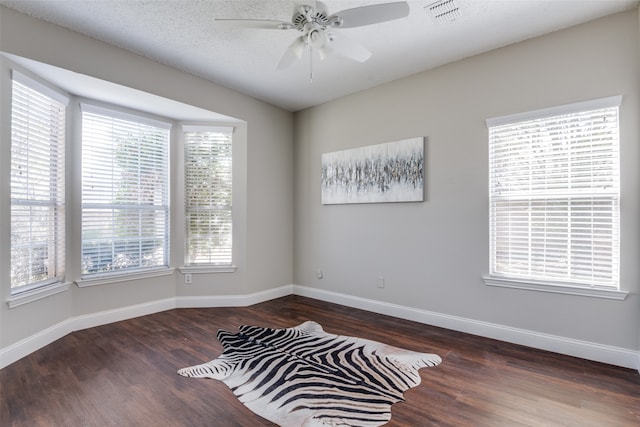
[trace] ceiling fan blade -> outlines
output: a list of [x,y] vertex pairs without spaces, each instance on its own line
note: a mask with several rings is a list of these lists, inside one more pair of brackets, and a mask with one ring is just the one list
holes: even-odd
[[218,25],[218,24],[227,26],[236,25],[242,26],[242,28],[265,29],[291,29],[295,28],[293,24],[289,22],[277,20],[265,19],[243,19],[223,18],[219,18],[214,20],[215,24]]
[[371,52],[359,43],[341,34],[332,34],[329,40],[322,49],[324,55],[330,54],[361,62],[367,61],[372,56]]
[[289,67],[292,63],[301,58],[305,48],[306,44],[303,36],[296,38],[296,39],[287,49],[283,55],[276,68],[279,70]]
[[359,7],[344,10],[336,13],[329,18],[339,17],[337,28],[350,28],[369,25],[407,17],[409,14],[410,9],[407,1],[399,2],[379,4]]

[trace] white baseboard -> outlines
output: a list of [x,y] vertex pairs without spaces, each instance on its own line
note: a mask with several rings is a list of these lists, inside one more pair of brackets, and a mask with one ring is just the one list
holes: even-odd
[[162,300],[154,301],[135,305],[78,316],[67,319],[33,335],[28,337],[0,350],[0,369],[5,367],[35,351],[59,339],[72,332],[155,313],[175,308],[176,301],[174,297]]
[[47,345],[65,336],[73,331],[72,320],[68,319],[39,332],[0,350],[0,369],[5,367]]
[[640,370],[640,351],[626,349],[546,334],[408,307],[299,285],[286,285],[281,287],[244,295],[180,297],[171,298],[115,309],[70,318],[0,350],[0,369],[72,332],[84,329],[176,308],[232,307],[244,307],[292,294],[303,296],[431,325],[499,340],[628,368]]
[[77,331],[137,317],[148,315],[176,308],[176,303],[175,298],[166,298],[166,299],[143,303],[130,306],[83,315],[77,316],[70,319],[73,326],[73,331]]
[[293,294],[293,285],[286,285],[280,287],[245,295],[222,295],[200,296],[182,296],[176,297],[176,308],[197,308],[220,307],[244,307],[277,298]]
[[304,286],[294,285],[293,290],[294,294],[334,303],[413,321],[471,334],[558,353],[590,360],[638,370],[640,373],[640,352],[623,348],[605,345],[547,334],[454,316],[368,299],[343,294]]
[[35,351],[59,339],[72,332],[98,326],[177,308],[220,307],[238,307],[247,306],[288,295],[293,294],[293,284],[246,295],[216,296],[188,297],[178,297],[166,299],[83,315],[70,318],[0,350],[0,369],[9,365]]

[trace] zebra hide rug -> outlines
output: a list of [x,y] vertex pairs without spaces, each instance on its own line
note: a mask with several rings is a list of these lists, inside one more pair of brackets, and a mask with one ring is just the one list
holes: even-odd
[[438,365],[442,361],[438,355],[415,352],[394,347],[370,340],[326,333],[318,323],[308,321],[296,327],[284,329],[274,329],[251,326],[241,326],[238,334],[220,330],[217,335],[225,350],[218,358],[207,363],[178,370],[179,375],[198,378],[213,378],[224,382],[244,405],[257,414],[283,427],[318,426],[380,426],[391,420],[391,405],[403,400],[403,392],[420,384],[419,368]]

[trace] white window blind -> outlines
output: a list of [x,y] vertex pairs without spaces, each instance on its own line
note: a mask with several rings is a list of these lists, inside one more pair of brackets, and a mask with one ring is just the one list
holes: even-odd
[[42,90],[43,86],[14,71],[12,87],[11,138],[11,267],[10,277],[12,293],[17,293],[63,280],[65,264],[65,161],[65,108],[68,100],[59,94],[54,95],[50,89]]
[[168,265],[169,225],[168,174],[169,166],[168,152],[170,124],[82,104],[82,277],[103,273],[125,272]]
[[490,199],[490,275],[498,277],[530,279],[568,285],[619,288],[619,146],[618,111],[620,96],[551,110],[541,110],[528,115],[488,120],[489,131]]
[[232,128],[184,126],[185,156],[185,202],[186,236],[185,265],[231,265],[232,259]]

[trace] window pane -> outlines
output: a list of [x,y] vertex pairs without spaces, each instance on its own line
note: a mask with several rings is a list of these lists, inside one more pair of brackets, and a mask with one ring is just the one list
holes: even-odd
[[82,155],[82,275],[134,270],[168,265],[168,232],[169,214],[168,191],[168,161],[169,129],[119,118],[115,112],[113,116],[83,110]]
[[210,131],[203,130],[195,132],[185,132],[185,192],[186,242],[185,265],[210,264],[219,264],[230,265],[232,261],[232,143],[231,132]]
[[34,90],[22,83],[14,80],[12,91],[11,143],[11,286],[13,292],[62,280],[64,275],[64,242],[65,202],[64,191],[65,105]]
[[490,204],[491,274],[509,277],[615,287],[619,286],[619,159],[618,106],[493,126],[489,127],[490,157]]

